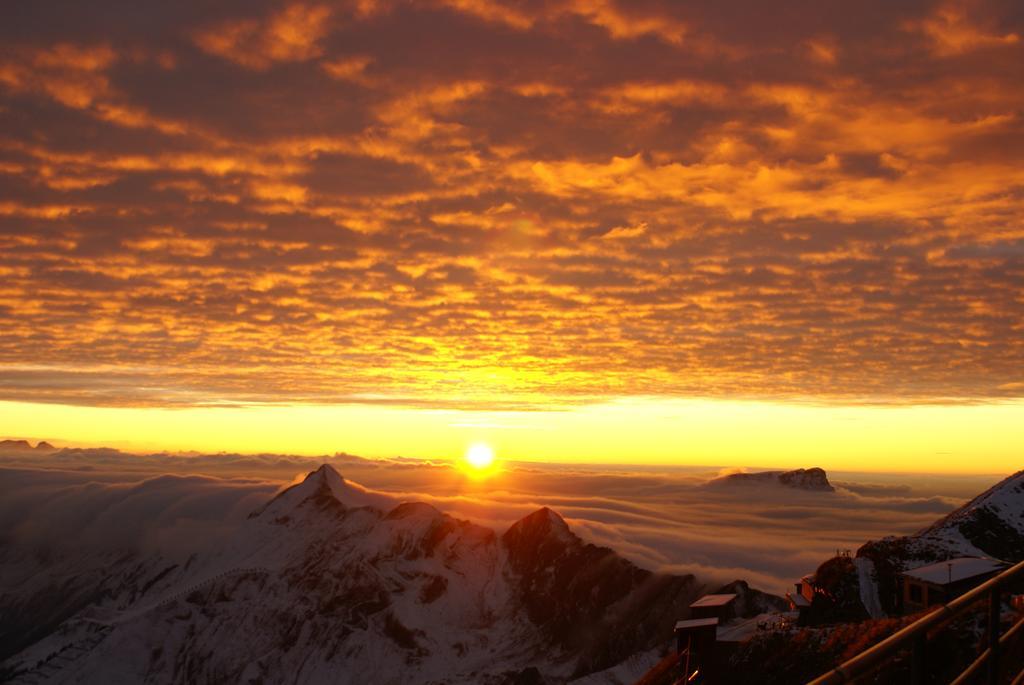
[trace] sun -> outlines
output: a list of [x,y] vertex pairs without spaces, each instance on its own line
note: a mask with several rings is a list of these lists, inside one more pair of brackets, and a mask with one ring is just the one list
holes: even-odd
[[493,465],[494,461],[494,451],[487,445],[482,443],[478,443],[471,446],[467,451],[465,457],[467,464],[476,469],[486,469]]
[[464,458],[464,467],[469,474],[475,476],[481,476],[485,475],[491,471],[495,464],[495,457],[493,449],[488,445],[481,443],[477,443],[470,446],[466,452]]

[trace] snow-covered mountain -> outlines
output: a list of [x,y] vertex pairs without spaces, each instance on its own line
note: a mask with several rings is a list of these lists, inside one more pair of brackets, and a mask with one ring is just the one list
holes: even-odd
[[18,683],[111,682],[494,683],[560,683],[620,665],[664,643],[674,621],[687,615],[687,607],[705,588],[692,576],[657,575],[639,568],[610,550],[582,542],[560,516],[546,507],[517,522],[499,537],[492,529],[455,519],[424,503],[393,503],[346,480],[327,464],[256,510],[217,551],[194,555],[180,565],[161,558],[109,554],[26,562],[24,574],[0,593],[0,677]]
[[1003,480],[930,526],[910,536],[884,538],[876,542],[869,542],[859,550],[858,557],[877,552],[889,552],[909,562],[933,562],[956,556],[986,556],[1013,562],[1024,560],[1024,470]]
[[898,591],[898,573],[919,566],[960,556],[984,556],[1015,563],[1024,560],[1024,471],[1020,471],[998,483],[959,508],[919,532],[906,536],[891,536],[868,542],[858,549],[856,556],[862,602],[871,616],[893,611]]
[[1024,561],[1024,470],[997,484],[917,535],[919,539],[949,548],[960,554],[978,554],[1008,561]]

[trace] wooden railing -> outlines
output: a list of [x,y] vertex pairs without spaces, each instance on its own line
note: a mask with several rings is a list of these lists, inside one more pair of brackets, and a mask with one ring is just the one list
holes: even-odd
[[[934,633],[954,619],[977,610],[980,604],[988,615],[985,648],[973,662],[951,681],[954,685],[965,685],[972,682],[984,669],[987,685],[998,685],[1010,678],[1001,678],[1003,655],[1016,639],[1024,635],[1024,618],[1020,618],[1005,634],[1000,635],[1000,621],[1003,595],[1012,583],[1024,581],[1024,562],[1020,562],[965,594],[948,603],[934,608],[926,615],[837,667],[812,681],[809,685],[834,685],[857,682],[860,678],[882,672],[893,665],[897,655],[910,652],[911,685],[924,685],[927,676],[929,639]],[[1012,678],[1013,685],[1024,685],[1024,670]]]

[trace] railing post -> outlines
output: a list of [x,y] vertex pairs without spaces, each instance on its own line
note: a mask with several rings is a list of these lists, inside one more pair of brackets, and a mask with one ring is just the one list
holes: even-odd
[[990,651],[990,658],[988,664],[988,677],[987,681],[989,685],[997,685],[999,678],[999,651],[1001,600],[998,588],[993,588],[990,593],[990,601],[988,623],[988,647]]
[[927,645],[927,636],[926,631],[922,631],[913,637],[911,660],[911,685],[924,685],[927,665],[926,655]]

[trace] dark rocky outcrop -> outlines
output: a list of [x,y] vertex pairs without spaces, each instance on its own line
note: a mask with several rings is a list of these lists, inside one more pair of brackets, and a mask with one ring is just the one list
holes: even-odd
[[731,474],[712,480],[708,485],[717,486],[762,485],[777,485],[802,490],[820,492],[834,492],[835,489],[828,480],[826,472],[822,469],[817,467],[806,469],[799,469],[788,471],[773,471]]

